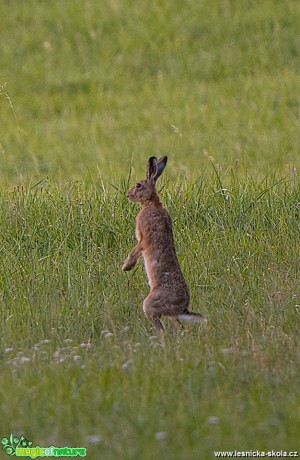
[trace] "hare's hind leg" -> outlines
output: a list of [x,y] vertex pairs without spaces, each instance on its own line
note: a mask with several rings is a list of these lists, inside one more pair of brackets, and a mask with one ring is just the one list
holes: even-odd
[[150,293],[146,298],[143,303],[143,310],[146,316],[152,323],[155,327],[158,332],[160,332],[164,331],[164,328],[160,320],[161,314],[159,308],[157,307],[158,301],[154,298],[153,294]]
[[162,332],[164,331],[164,327],[161,322],[159,318],[157,317],[149,317],[150,320],[154,326],[157,331],[158,332]]
[[168,316],[168,318],[172,323],[173,326],[178,329],[182,329],[183,327],[182,323],[179,320],[176,316]]

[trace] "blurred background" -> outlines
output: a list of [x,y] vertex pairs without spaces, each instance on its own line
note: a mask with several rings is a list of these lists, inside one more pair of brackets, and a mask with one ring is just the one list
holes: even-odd
[[34,0],[7,0],[1,2],[0,29],[0,179],[2,184],[38,181],[46,177],[57,183],[77,179],[88,184],[100,180],[113,181],[127,175],[132,164],[137,178],[143,173],[148,155],[170,155],[168,170],[171,177],[180,174],[193,180],[213,163],[222,169],[233,168],[237,174],[265,175],[269,169],[292,175],[299,164],[299,96],[300,4],[298,0],[263,0],[259,2],[244,0],[188,0],[184,2],[177,0],[134,1],[130,0],[54,0],[50,2]]

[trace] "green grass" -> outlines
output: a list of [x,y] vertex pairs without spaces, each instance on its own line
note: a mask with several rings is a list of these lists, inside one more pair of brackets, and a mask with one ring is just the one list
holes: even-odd
[[267,166],[280,169],[291,168],[299,161],[299,35],[300,3],[296,0],[264,0],[258,3],[244,0],[190,1],[186,2],[163,0],[133,2],[129,0],[84,1],[80,0],[43,2],[29,0],[25,2],[10,1],[3,4],[0,22],[1,84],[6,83],[5,89],[13,104],[20,131],[4,92],[0,100],[2,117],[0,128],[1,150],[1,179],[7,183],[17,176],[24,181],[49,176],[57,182],[64,182],[65,178],[92,181],[102,177],[106,180],[118,179],[128,169],[133,157],[139,171],[144,164],[146,154],[171,154],[174,161],[170,164],[169,173],[176,175],[179,168],[194,180],[207,164],[204,152],[208,151],[222,167],[238,160],[241,173],[262,171],[261,178]]
[[[299,214],[300,210],[299,161],[299,33],[300,4],[297,0],[229,1],[172,1],[134,2],[127,0],[46,1],[2,2],[0,20],[0,113],[0,312],[0,437],[25,435],[34,445],[87,447],[87,459],[178,459],[213,458],[214,450],[297,450],[299,443]],[[191,289],[191,307],[208,317],[208,325],[187,324],[182,333],[167,328],[164,336],[158,338],[140,308],[149,288],[141,261],[131,273],[122,274],[121,266],[135,242],[134,221],[139,208],[126,200],[126,192],[134,181],[144,178],[147,156],[169,154],[169,162],[159,190],[173,218],[176,247],[181,265]]]
[[241,184],[235,176],[217,176],[213,173],[193,183],[162,184],[162,196],[174,218],[176,244],[183,270],[190,284],[193,310],[204,312],[208,319],[207,326],[189,325],[180,333],[168,329],[163,338],[152,338],[153,332],[142,311],[141,304],[148,291],[145,273],[141,264],[128,276],[121,272],[122,263],[134,242],[134,217],[138,209],[125,200],[125,180],[118,190],[85,189],[79,183],[71,183],[61,190],[49,184],[46,190],[3,191],[1,198],[1,361],[0,385],[2,396],[0,432],[22,434],[41,446],[56,445],[87,446],[89,458],[185,458],[212,458],[214,450],[228,449],[295,450],[298,442],[298,391],[299,379],[297,325],[299,318],[299,205],[300,191],[298,178],[279,181],[271,176],[259,185],[250,178]]

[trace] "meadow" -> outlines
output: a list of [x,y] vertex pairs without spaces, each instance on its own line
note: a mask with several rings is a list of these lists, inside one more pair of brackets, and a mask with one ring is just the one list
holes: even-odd
[[[214,458],[214,451],[299,450],[299,247],[300,188],[299,179],[299,2],[291,0],[234,1],[131,1],[127,0],[11,1],[1,4],[0,27],[0,159],[0,323],[0,438],[25,435],[34,445],[87,447],[87,459],[183,459]],[[159,337],[143,315],[141,304],[149,289],[141,260],[131,273],[121,273],[122,264],[135,241],[134,222],[139,207],[127,201],[126,192],[135,181],[144,178],[148,155],[169,155],[167,168],[158,189],[173,218],[175,241],[182,269],[191,288],[191,308],[204,314],[208,320],[206,325],[186,324],[183,331],[175,331],[167,325],[165,334]],[[3,449],[1,458],[9,458]]]

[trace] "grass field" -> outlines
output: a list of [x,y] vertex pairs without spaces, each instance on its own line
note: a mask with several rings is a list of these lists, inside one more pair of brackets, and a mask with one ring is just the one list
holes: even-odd
[[[1,4],[0,27],[1,72],[0,77],[0,181],[0,265],[1,346],[0,351],[0,438],[25,435],[34,445],[87,447],[87,459],[207,459],[220,450],[299,450],[299,250],[300,185],[299,180],[299,33],[300,4],[296,1],[157,1],[44,1],[28,0],[24,2],[8,1]],[[149,288],[142,262],[128,275],[121,272],[122,263],[135,242],[134,221],[139,208],[126,200],[126,192],[135,180],[143,178],[148,155],[169,155],[168,167],[160,184],[160,193],[174,220],[175,241],[181,265],[190,286],[193,310],[202,312],[208,319],[207,325],[187,324],[183,332],[167,329],[163,337],[157,337],[140,308]],[[9,458],[3,449],[1,458]]]

